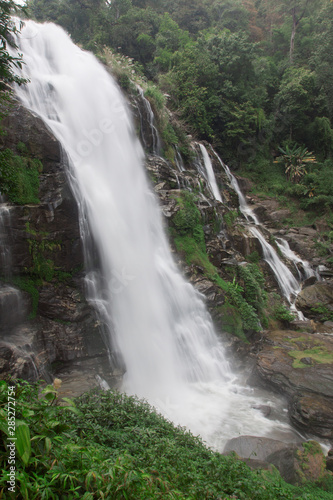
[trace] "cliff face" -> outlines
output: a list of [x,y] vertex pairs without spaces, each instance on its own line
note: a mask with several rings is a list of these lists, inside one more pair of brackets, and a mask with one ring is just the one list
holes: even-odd
[[41,160],[42,168],[38,198],[39,204],[20,205],[7,202],[2,204],[1,240],[5,243],[9,260],[2,259],[0,294],[0,314],[2,319],[0,334],[0,370],[3,376],[10,374],[32,380],[41,377],[48,377],[58,364],[106,355],[94,312],[85,299],[83,273],[84,263],[77,205],[69,187],[61,146],[40,119],[16,103],[2,123],[5,134],[1,136],[1,149],[8,148],[17,153],[18,144],[25,144],[25,156]]

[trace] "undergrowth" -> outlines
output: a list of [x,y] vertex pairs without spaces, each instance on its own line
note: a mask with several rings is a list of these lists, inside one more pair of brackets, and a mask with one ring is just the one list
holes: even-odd
[[75,401],[65,398],[59,402],[56,386],[58,381],[42,390],[40,384],[30,385],[25,382],[10,382],[10,387],[14,386],[16,405],[16,491],[12,494],[8,492],[8,413],[7,409],[8,387],[6,382],[0,381],[0,465],[2,470],[0,489],[3,499],[19,498],[24,500],[55,499],[78,499],[138,500],[143,499],[222,500],[329,500],[330,496],[330,481],[322,485],[322,489],[311,483],[300,488],[286,484],[276,472],[254,471],[233,456],[223,456],[207,448],[202,441],[183,428],[177,427],[156,412],[149,404],[134,397],[113,391],[101,392],[96,390],[83,395]]
[[[243,330],[260,331],[260,315],[262,315],[265,298],[262,288],[262,283],[263,277],[260,273],[259,268],[254,264],[248,264],[249,268],[239,270],[240,283],[236,282],[236,276],[233,281],[227,282],[220,277],[216,268],[209,260],[206,250],[204,235],[202,218],[199,210],[195,204],[195,195],[185,191],[177,200],[179,209],[173,218],[173,222],[174,228],[171,232],[177,251],[183,255],[188,265],[194,265],[202,269],[203,274],[223,290],[230,305],[235,307],[241,319]],[[236,334],[245,341],[244,332]],[[256,280],[260,277],[258,283]]]
[[[42,170],[42,165],[40,161],[36,159],[32,159],[25,155],[17,155],[11,149],[6,149],[0,152],[0,189],[1,193],[7,195],[10,201],[19,204],[38,204],[39,202],[38,196],[39,186],[39,174]],[[17,146],[22,146],[20,150],[24,150],[24,144],[22,143]]]

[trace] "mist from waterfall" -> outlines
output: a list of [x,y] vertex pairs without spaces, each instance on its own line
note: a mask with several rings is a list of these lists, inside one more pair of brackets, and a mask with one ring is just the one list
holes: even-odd
[[280,403],[239,384],[230,369],[222,347],[204,303],[204,297],[185,281],[175,264],[163,229],[159,206],[149,186],[144,167],[144,153],[135,133],[125,100],[112,78],[92,55],[79,49],[62,29],[52,24],[40,25],[28,20],[17,42],[24,59],[23,75],[31,80],[27,86],[16,88],[17,95],[25,106],[41,117],[61,143],[69,159],[68,175],[80,210],[82,238],[86,244],[92,235],[99,254],[100,270],[92,270],[89,275],[89,297],[107,324],[115,350],[120,352],[126,369],[122,390],[145,398],[175,423],[187,426],[196,434],[200,434],[212,446],[221,449],[226,439],[242,434],[273,435],[274,431],[289,432],[289,424],[265,418],[254,406],[265,404],[276,405]]

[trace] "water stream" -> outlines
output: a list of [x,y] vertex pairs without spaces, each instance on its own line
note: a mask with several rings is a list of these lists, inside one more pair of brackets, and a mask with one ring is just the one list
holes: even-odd
[[[284,413],[281,401],[264,392],[259,393],[239,382],[231,371],[201,295],[184,279],[174,263],[166,237],[163,232],[160,210],[146,178],[143,150],[136,136],[125,100],[114,81],[94,57],[76,47],[62,29],[51,24],[40,25],[28,20],[17,45],[26,63],[23,68],[24,75],[31,80],[28,86],[15,89],[23,104],[39,115],[60,141],[69,158],[69,178],[81,212],[81,225],[83,242],[92,236],[98,250],[101,272],[90,274],[90,298],[103,314],[103,319],[113,337],[112,343],[121,354],[126,370],[122,389],[146,398],[169,418],[199,434],[212,446],[221,449],[228,438],[243,434],[276,436],[290,441],[292,432],[288,423],[281,418]],[[277,417],[268,420],[255,407],[261,404],[276,408]]]
[[233,188],[237,194],[239,199],[239,208],[249,224],[249,230],[259,241],[261,245],[263,253],[263,257],[270,267],[276,279],[280,289],[283,295],[289,303],[291,311],[295,313],[299,320],[306,320],[301,311],[297,310],[295,305],[295,301],[301,289],[301,282],[308,277],[316,274],[311,268],[308,263],[299,258],[289,247],[288,243],[283,239],[279,237],[280,243],[277,240],[277,244],[281,251],[287,259],[294,263],[299,262],[303,265],[305,273],[305,279],[300,273],[298,281],[290,270],[280,258],[273,246],[266,240],[260,229],[260,222],[254,213],[248,205],[244,196],[240,188],[237,180],[228,167],[220,158],[216,152],[212,150],[223,168]]

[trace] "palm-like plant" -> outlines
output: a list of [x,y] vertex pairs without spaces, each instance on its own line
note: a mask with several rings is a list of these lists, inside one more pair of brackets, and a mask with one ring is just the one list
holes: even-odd
[[279,151],[283,154],[276,159],[275,163],[283,163],[285,168],[285,172],[289,180],[294,183],[298,183],[303,176],[307,173],[306,167],[307,163],[313,162],[312,163],[316,162],[316,159],[312,152],[309,152],[307,148],[294,144],[292,147],[286,146],[285,149],[279,147]]

